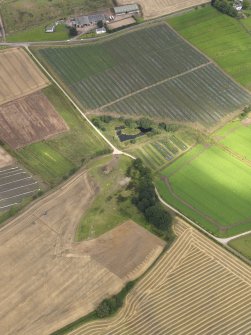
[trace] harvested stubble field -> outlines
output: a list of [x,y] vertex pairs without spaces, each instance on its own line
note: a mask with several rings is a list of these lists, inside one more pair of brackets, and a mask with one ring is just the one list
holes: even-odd
[[[2,271],[0,281],[0,325],[1,333],[8,335],[35,335],[48,334],[70,323],[94,310],[101,301],[108,296],[119,292],[128,280],[134,279],[139,275],[150,265],[163,249],[164,242],[130,221],[95,240],[75,243],[74,238],[75,231],[81,217],[95,196],[95,189],[86,172],[81,171],[57,190],[40,200],[0,230],[0,254]],[[112,247],[116,249],[116,255],[113,251]]]
[[206,7],[193,12],[171,18],[168,21],[181,35],[207,55],[213,59],[229,74],[237,81],[248,89],[251,89],[251,36],[241,24],[242,20],[237,20],[221,13],[211,6]]
[[[178,0],[180,1],[174,0],[138,0],[137,2],[141,7],[142,8],[144,17],[147,19],[153,18],[166,15],[180,11],[197,6],[210,2],[207,0]],[[136,3],[135,2],[134,0],[120,0],[117,2],[121,5],[124,5],[132,3]]]
[[125,304],[115,317],[90,323],[82,326],[69,334],[74,335],[130,335],[134,334],[141,335],[151,335],[155,334],[162,335],[170,334],[181,335],[219,334],[224,335],[231,335],[250,334],[251,330],[250,322],[251,286],[251,269],[241,261],[194,229],[190,228],[183,223],[178,223],[175,229],[178,235],[178,239],[172,246],[127,296]]
[[19,99],[0,106],[0,138],[14,149],[20,148],[32,143],[41,141],[68,130],[68,127],[61,116],[57,113],[53,106],[45,95],[40,91],[34,93]]
[[49,82],[23,49],[6,49],[0,52],[0,66],[1,70],[0,75],[0,105],[21,97],[27,95],[47,86]]
[[37,53],[40,58],[70,90],[72,94],[76,96],[84,108],[89,112],[103,112],[112,114],[139,117],[143,115],[162,120],[166,119],[174,121],[196,122],[206,126],[213,126],[222,118],[239,109],[251,101],[251,96],[222,72],[203,55],[193,48],[164,23],[128,33],[116,38],[81,47],[63,47],[38,49]]

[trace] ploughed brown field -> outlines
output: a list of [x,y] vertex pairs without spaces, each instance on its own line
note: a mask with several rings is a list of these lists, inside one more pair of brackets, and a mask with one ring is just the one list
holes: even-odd
[[[152,18],[169,14],[176,12],[196,6],[206,3],[210,2],[206,0],[138,0],[137,2],[141,7],[143,11],[143,14],[146,19],[148,18]],[[122,5],[126,4],[135,3],[135,1],[133,0],[118,0],[119,4]]]
[[29,94],[47,86],[50,83],[47,79],[26,53],[23,49],[7,49],[0,52],[0,105]]
[[64,121],[54,108],[45,95],[40,91],[0,106],[0,138],[5,142],[9,144],[12,148],[17,149],[25,146],[29,144],[49,138],[54,135],[68,130],[68,127]]
[[96,188],[89,179],[85,170],[80,172],[52,193],[36,202],[24,212],[0,230],[0,254],[1,264],[0,289],[0,324],[1,334],[10,335],[39,335],[48,334],[70,323],[94,310],[103,299],[120,291],[128,280],[134,279],[150,266],[164,248],[164,242],[141,227],[132,222],[125,223],[95,240],[74,243],[74,234],[81,217],[90,204],[95,196]]

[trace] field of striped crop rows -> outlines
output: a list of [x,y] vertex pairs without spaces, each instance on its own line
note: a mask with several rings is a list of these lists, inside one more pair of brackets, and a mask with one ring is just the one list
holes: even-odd
[[189,148],[187,144],[186,144],[175,135],[173,135],[169,138],[163,139],[156,141],[143,144],[138,147],[132,149],[127,151],[137,157],[141,158],[146,166],[147,166],[153,171],[158,169],[162,167],[167,163],[171,161],[175,158],[180,154]]
[[162,335],[170,334],[185,335],[219,334],[224,335],[251,334],[250,316],[251,292],[251,268],[197,231],[183,225],[177,229],[179,237],[170,250],[166,252],[158,262],[136,286],[129,294],[121,311],[114,317],[84,325],[69,334],[74,335],[129,335],[134,334],[141,335],[151,335],[155,334]]
[[212,125],[218,121],[224,116],[247,104],[251,101],[251,96],[227,77],[203,55],[187,43],[165,24],[161,24],[125,34],[119,37],[84,46],[70,47],[39,48],[37,52],[41,59],[69,89],[78,99],[84,108],[88,111],[98,109],[106,112],[137,116],[146,115],[150,117],[170,119],[175,121],[198,122],[204,125]]

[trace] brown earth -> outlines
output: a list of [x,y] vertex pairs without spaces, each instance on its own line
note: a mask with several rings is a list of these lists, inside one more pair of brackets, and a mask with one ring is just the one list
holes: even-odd
[[[4,168],[3,167],[12,165],[14,163],[14,159],[1,147],[0,148],[0,168]],[[1,128],[1,124],[0,126]]]
[[51,103],[41,91],[31,94],[19,99],[0,106],[0,138],[15,149],[20,148],[31,143],[47,139],[54,135],[68,130],[68,127],[64,121],[55,110]]
[[118,293],[129,279],[134,278],[149,266],[163,249],[163,242],[132,222],[126,223],[95,240],[75,243],[73,239],[76,227],[85,210],[89,207],[95,195],[95,187],[91,183],[86,172],[81,171],[57,190],[36,202],[28,209],[0,230],[0,256],[1,262],[0,291],[0,325],[1,333],[8,335],[46,335],[70,323],[93,310],[105,297]]
[[50,83],[47,79],[30,58],[23,49],[19,49],[5,49],[0,52],[0,105],[21,97],[36,91],[48,85]]
[[196,230],[190,227],[179,218],[175,224],[175,231],[178,237],[169,250],[165,251],[162,256],[143,278],[134,287],[129,293],[121,310],[113,317],[84,324],[68,334],[72,335],[171,335],[238,335],[251,334],[250,316],[251,296],[251,268],[226,250]]
[[[196,6],[206,3],[210,2],[206,0],[178,0],[180,1],[174,0],[140,0],[136,2],[142,7],[143,13],[143,14],[146,19],[154,18],[155,17],[162,16],[176,12]],[[128,4],[135,3],[135,1],[133,0],[118,0],[119,5],[123,5]]]

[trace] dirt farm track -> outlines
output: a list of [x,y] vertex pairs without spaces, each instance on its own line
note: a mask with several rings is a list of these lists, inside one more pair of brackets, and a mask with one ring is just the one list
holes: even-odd
[[107,296],[119,292],[127,281],[135,278],[139,275],[153,262],[163,249],[164,242],[131,221],[126,223],[95,240],[74,243],[73,239],[76,226],[85,210],[90,204],[96,192],[85,171],[81,171],[55,191],[35,203],[23,213],[0,230],[0,252],[1,266],[0,287],[0,324],[1,334],[10,335],[47,335],[73,321],[90,312]]
[[129,294],[123,308],[115,317],[104,320],[97,321],[84,325],[69,334],[74,335],[191,335],[246,335],[251,334],[250,312],[251,302],[251,268],[242,262],[197,231],[181,222],[177,224],[175,228],[178,238],[174,244],[135,287]]
[[[204,0],[178,0],[180,1],[174,0],[140,0],[136,3],[140,4],[143,11],[143,14],[146,19],[153,18],[173,13],[209,2],[210,1]],[[133,0],[118,0],[119,4],[123,5],[124,4],[135,3],[135,1]]]

